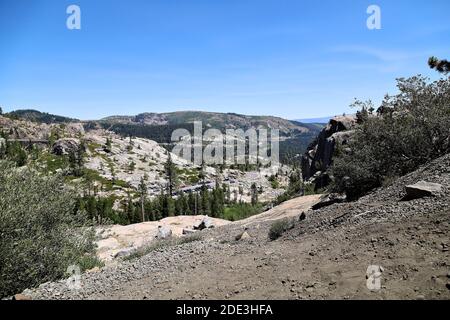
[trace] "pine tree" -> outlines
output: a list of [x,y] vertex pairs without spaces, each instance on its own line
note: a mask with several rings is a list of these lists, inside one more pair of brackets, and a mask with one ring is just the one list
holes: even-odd
[[442,60],[439,59],[435,57],[430,57],[428,61],[430,68],[434,69],[439,72],[445,74],[449,73],[450,71],[450,63],[449,61],[444,59]]
[[220,189],[219,183],[220,182],[216,181],[215,187],[212,192],[210,199],[210,203],[211,211],[213,217],[220,217],[223,215],[224,207],[224,193],[222,189],[221,187]]
[[175,200],[175,215],[178,216],[183,214],[182,201],[181,196],[179,197]]
[[194,214],[197,215],[201,214],[201,198],[199,193],[197,192],[196,191],[194,198]]
[[195,194],[192,192],[190,192],[188,196],[188,209],[189,215],[196,215],[196,201]]
[[199,211],[200,214],[205,215],[211,215],[211,206],[209,194],[207,189],[206,186],[203,186],[200,193],[200,198],[201,204],[199,209],[201,210],[201,214]]
[[192,213],[191,213],[189,208],[188,197],[184,196],[183,197],[183,203],[182,201],[183,213],[181,214],[186,215],[192,215]]
[[161,207],[161,213],[163,218],[169,217],[170,216],[174,216],[175,212],[175,204],[172,198],[169,194],[169,192],[165,193],[161,191],[160,199]]
[[170,196],[172,196],[177,184],[177,178],[176,167],[172,161],[171,154],[172,153],[168,153],[168,156],[167,161],[165,164],[165,169],[166,177],[168,181],[168,191]]
[[219,215],[219,205],[217,197],[217,192],[215,188],[214,188],[211,195],[208,200],[209,200],[211,211],[211,216],[214,217],[218,217]]
[[130,195],[128,195],[128,199],[126,205],[126,214],[129,225],[130,224],[134,222],[134,205],[133,203]]
[[251,186],[251,202],[252,206],[255,206],[258,202],[258,190],[255,182]]
[[151,221],[155,221],[153,217],[154,213],[153,208],[153,201],[149,200],[151,201],[145,201],[144,208],[144,210],[146,214],[146,220]]
[[160,194],[157,200],[158,207],[159,213],[158,219],[159,218],[163,218],[167,216],[165,216],[166,208],[166,202],[165,200],[166,196],[165,196],[163,188],[161,188]]
[[97,223],[97,208],[96,201],[95,197],[89,195],[87,203],[86,208],[89,218],[95,220]]
[[139,191],[141,210],[142,222],[145,222],[145,210],[144,205],[147,194],[147,187],[145,183],[144,177],[141,177],[140,183],[138,187],[138,193]]
[[83,175],[84,157],[85,151],[85,146],[83,142],[81,142],[79,146],[75,150],[71,150],[69,153],[69,166],[71,170],[73,175],[77,177],[81,177]]
[[108,136],[106,139],[106,143],[103,149],[105,152],[110,153],[112,150],[112,143],[110,138]]
[[170,195],[166,195],[165,198],[166,217],[171,217],[175,215],[175,204],[173,199]]

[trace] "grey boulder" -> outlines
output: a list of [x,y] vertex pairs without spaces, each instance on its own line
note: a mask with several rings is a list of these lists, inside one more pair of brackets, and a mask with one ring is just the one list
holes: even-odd
[[184,228],[182,231],[182,234],[185,235],[192,234],[196,232],[195,230],[189,229]]
[[214,228],[214,226],[213,222],[210,217],[206,216],[205,216],[201,222],[197,225],[194,226],[194,230],[201,230],[210,228]]
[[158,228],[158,232],[156,236],[156,238],[161,240],[162,239],[166,239],[171,237],[172,235],[172,230],[169,228],[165,226],[159,226]]
[[438,194],[442,189],[442,185],[440,184],[424,181],[420,181],[416,183],[411,185],[407,185],[406,188],[406,195],[403,200],[409,200],[416,199],[424,197],[434,196]]
[[129,247],[129,248],[124,249],[117,252],[114,256],[114,258],[123,258],[129,256],[137,251],[137,249],[133,247]]
[[80,145],[80,141],[78,139],[72,138],[64,138],[58,140],[53,144],[52,149],[52,153],[56,154],[57,155],[64,155],[75,152],[77,151]]

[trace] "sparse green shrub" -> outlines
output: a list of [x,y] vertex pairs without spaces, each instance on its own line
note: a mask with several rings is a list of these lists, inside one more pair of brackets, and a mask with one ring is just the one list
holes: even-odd
[[88,270],[92,269],[96,267],[102,267],[104,266],[104,262],[102,262],[96,255],[90,254],[88,254],[83,256],[78,260],[77,264],[80,268],[82,270]]
[[[415,170],[421,165],[450,151],[450,82],[449,78],[428,83],[426,78],[418,76],[407,79],[398,79],[398,86],[400,93],[394,96],[387,96],[378,110],[378,117],[370,116],[357,126],[348,146],[352,152],[340,154],[336,157],[331,171],[335,179],[332,189],[338,192],[345,192],[350,199],[358,198],[374,188],[382,186],[394,177],[401,176]],[[364,109],[365,103],[359,103]]]
[[55,280],[64,276],[69,265],[76,264],[86,267],[92,267],[95,259],[88,258],[94,256],[94,231],[85,225],[86,220],[84,215],[75,211],[75,194],[64,187],[61,176],[42,177],[30,169],[14,167],[10,164],[0,160],[0,297],[4,297],[38,285],[44,282]]
[[304,194],[305,196],[309,195],[320,194],[324,191],[322,189],[316,190],[315,189],[315,185],[311,183],[305,183],[304,186]]
[[279,182],[276,176],[274,175],[273,175],[269,177],[268,180],[271,184],[271,187],[274,189],[278,189],[279,187]]
[[175,237],[167,239],[161,240],[156,240],[152,241],[149,245],[142,247],[138,249],[134,252],[122,258],[126,261],[134,260],[142,257],[156,250],[162,249],[166,247],[177,246],[196,241],[201,241],[203,238],[201,233],[198,232],[191,235],[180,237]]
[[289,219],[285,218],[274,222],[271,226],[269,230],[269,239],[273,241],[277,239],[282,236],[282,234],[289,230],[293,228],[293,222]]

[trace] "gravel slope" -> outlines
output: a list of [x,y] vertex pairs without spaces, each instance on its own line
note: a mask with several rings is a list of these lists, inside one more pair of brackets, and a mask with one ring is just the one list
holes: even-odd
[[[24,292],[36,299],[255,299],[450,299],[450,236],[450,154],[396,181],[392,186],[380,189],[353,203],[338,204],[315,211],[308,211],[306,220],[296,222],[292,228],[276,241],[269,241],[267,235],[271,221],[256,219],[255,223],[245,224],[251,239],[236,241],[235,237],[244,230],[244,224],[235,223],[212,230],[203,231],[203,240],[172,247],[162,248],[138,259],[82,276],[82,290],[69,290],[64,282],[46,284],[37,289]],[[402,202],[404,185],[424,180],[442,184],[444,190],[435,197]],[[371,291],[366,288],[366,270],[369,265],[381,265],[384,270],[381,275],[381,290]],[[303,211],[299,206],[298,215]]]

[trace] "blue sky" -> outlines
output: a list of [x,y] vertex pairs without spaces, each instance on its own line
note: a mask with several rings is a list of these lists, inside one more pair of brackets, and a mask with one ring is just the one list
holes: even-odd
[[[84,0],[79,1],[53,0],[0,0],[0,106],[7,111],[20,108],[34,108],[44,111],[84,119],[93,119],[115,114],[136,114],[142,112],[165,112],[181,110],[197,110],[272,115],[293,119],[327,116],[352,111],[348,107],[355,97],[379,102],[386,92],[395,93],[395,79],[420,73],[435,78],[439,76],[426,65],[429,55],[450,59],[450,0],[386,0],[303,1],[297,0]],[[81,7],[81,30],[67,30],[66,25],[66,9],[71,3]],[[367,7],[375,3],[381,8],[382,30],[370,30],[366,27]]]

